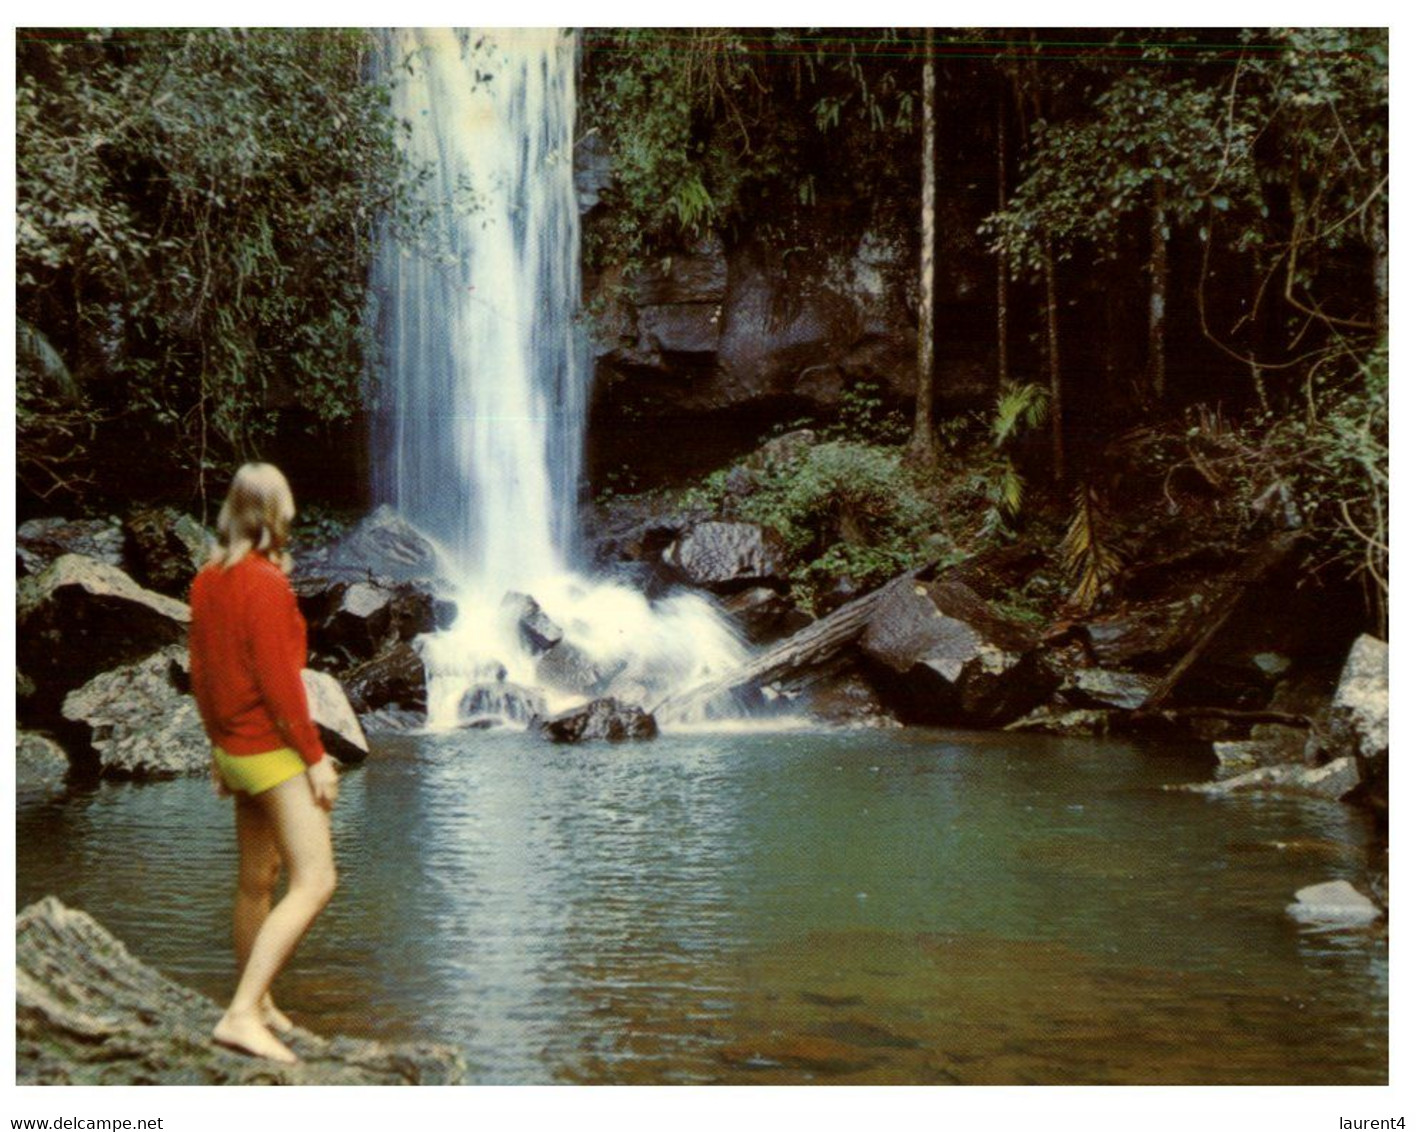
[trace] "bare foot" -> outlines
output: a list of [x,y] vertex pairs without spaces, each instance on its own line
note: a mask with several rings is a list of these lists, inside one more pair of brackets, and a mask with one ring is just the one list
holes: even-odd
[[266,1026],[278,1033],[287,1034],[293,1031],[295,1027],[293,1021],[281,1010],[275,1004],[271,996],[267,994],[261,1003],[261,1016]]
[[276,1037],[256,1013],[234,1014],[228,1011],[217,1024],[212,1033],[213,1040],[219,1044],[245,1054],[288,1064],[297,1063],[298,1057]]

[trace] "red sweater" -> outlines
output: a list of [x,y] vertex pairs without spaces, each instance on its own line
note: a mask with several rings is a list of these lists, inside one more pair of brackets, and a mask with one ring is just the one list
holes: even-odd
[[257,754],[283,747],[293,747],[310,766],[321,760],[325,752],[309,712],[301,671],[306,662],[306,626],[289,582],[279,568],[260,555],[250,553],[228,569],[209,565],[197,575],[191,590],[190,662],[192,689],[210,740],[231,755]]

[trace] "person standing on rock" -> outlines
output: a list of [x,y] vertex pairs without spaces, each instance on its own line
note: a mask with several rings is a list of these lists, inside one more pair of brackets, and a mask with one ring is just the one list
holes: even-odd
[[[293,497],[285,476],[271,464],[249,463],[238,469],[218,518],[218,546],[191,586],[190,668],[193,693],[213,749],[212,777],[218,794],[233,796],[240,857],[233,931],[240,978],[232,1000],[213,1032],[214,1041],[245,1053],[288,1063],[298,1059],[276,1034],[294,1028],[272,999],[270,987],[307,930],[334,893],[336,879],[329,817],[338,792],[338,778],[312,721],[300,672],[306,663],[306,628],[287,577],[289,558],[284,549],[294,515]],[[272,908],[272,895],[283,863],[290,879],[285,896]]]

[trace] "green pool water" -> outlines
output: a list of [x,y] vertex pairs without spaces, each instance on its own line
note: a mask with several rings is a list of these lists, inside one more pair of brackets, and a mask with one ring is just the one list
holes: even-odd
[[[556,748],[520,734],[482,732],[378,738],[370,761],[346,775],[334,826],[342,887],[277,987],[280,999],[302,1025],[320,1032],[453,1042],[465,1050],[474,1083],[1384,1083],[1387,1079],[1387,941],[1381,932],[1304,929],[1284,914],[1297,888],[1331,878],[1363,879],[1372,835],[1361,815],[1337,804],[1266,798],[1211,799],[1162,787],[1210,775],[1203,749],[967,732],[729,731],[665,735],[650,744]],[[17,894],[21,906],[49,892],[95,915],[148,964],[217,999],[229,993],[232,976],[228,942],[234,844],[229,807],[197,779],[147,785],[106,784],[57,799],[20,796],[17,819]]]

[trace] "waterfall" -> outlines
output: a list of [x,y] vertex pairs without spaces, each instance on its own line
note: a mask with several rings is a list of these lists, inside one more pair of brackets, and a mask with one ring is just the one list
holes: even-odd
[[[429,675],[429,723],[437,727],[482,718],[517,721],[603,692],[644,703],[742,661],[744,648],[707,601],[684,593],[651,604],[634,590],[572,573],[588,367],[575,315],[579,300],[579,218],[573,180],[576,47],[574,37],[558,30],[468,32],[406,29],[387,34],[382,62],[405,152],[415,168],[427,170],[418,195],[427,215],[384,234],[373,271],[374,317],[383,352],[374,443],[375,493],[441,543],[460,589],[456,624],[419,642]],[[530,640],[522,621],[532,614],[548,618],[556,641]]]
[[572,174],[576,52],[573,39],[554,30],[496,32],[496,40],[444,29],[406,29],[391,34],[392,65],[409,69],[393,89],[393,113],[411,126],[403,142],[415,166],[431,173],[422,196],[435,209],[411,248],[387,245],[374,271],[387,373],[382,384],[377,489],[380,497],[444,543],[464,577],[488,591],[559,573],[573,532],[584,409],[586,368],[573,317],[579,295],[578,216]]

